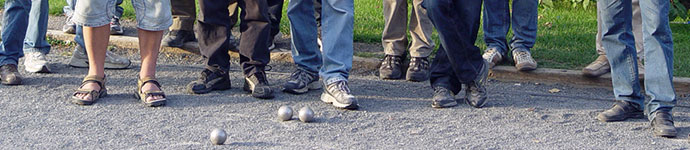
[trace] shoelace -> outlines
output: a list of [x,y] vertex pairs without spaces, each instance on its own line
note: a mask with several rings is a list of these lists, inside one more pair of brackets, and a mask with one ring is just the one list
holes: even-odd
[[305,83],[305,84],[313,79],[311,75],[307,73],[307,71],[300,68],[301,69],[298,69],[294,72],[293,73],[290,78],[295,79],[300,82]]
[[347,87],[347,82],[345,81],[339,81],[333,84],[336,84],[332,86],[331,89],[334,90],[339,90],[344,92],[345,93],[350,93],[350,90],[348,86]]
[[397,63],[396,58],[396,56],[390,55],[386,55],[386,57],[384,59],[384,66],[385,64],[387,68],[392,68],[392,66],[396,61]]
[[531,55],[527,52],[517,52],[516,62],[528,62],[533,63],[535,62],[531,59]]
[[413,68],[416,70],[419,70],[421,68],[425,69],[428,68],[428,60],[421,58],[415,58],[416,61],[412,61],[411,66]]
[[492,59],[496,56],[494,55],[498,55],[498,53],[496,49],[493,48],[489,49],[484,53],[489,54],[488,57],[490,58],[484,58],[487,59]]

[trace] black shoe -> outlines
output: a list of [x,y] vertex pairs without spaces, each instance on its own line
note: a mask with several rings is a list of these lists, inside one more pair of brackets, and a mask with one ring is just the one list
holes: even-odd
[[208,67],[201,72],[201,77],[197,80],[192,82],[187,85],[187,92],[194,94],[204,94],[210,92],[214,90],[224,90],[231,89],[231,82],[228,73],[219,69],[216,67]]
[[197,41],[196,40],[194,33],[190,31],[179,30],[175,30],[167,33],[167,34],[163,39],[161,43],[161,46],[166,47],[174,47],[181,48],[187,42]]
[[624,101],[617,101],[611,108],[600,113],[597,117],[597,119],[603,122],[623,121],[629,118],[644,118],[644,115],[642,110],[635,104],[630,102]]
[[656,115],[655,116],[653,120],[651,122],[651,129],[652,129],[655,136],[667,137],[668,138],[676,137],[677,133],[677,131],[674,125],[673,118],[673,116],[667,111],[657,111],[656,113],[652,113]]
[[466,92],[465,97],[465,99],[466,103],[476,108],[480,108],[483,107],[486,102],[488,96],[487,91],[485,86],[486,86],[488,78],[489,67],[487,62],[485,60],[481,60],[483,61],[482,68],[480,69],[478,74],[472,83],[463,85]]
[[297,94],[303,94],[309,91],[310,90],[314,90],[322,88],[319,84],[319,78],[317,73],[313,73],[303,69],[298,69],[293,72],[291,76],[288,80],[284,85],[284,87],[283,91],[288,93]]
[[408,81],[413,81],[418,82],[425,81],[429,79],[429,66],[430,68],[429,62],[427,57],[412,57],[410,61],[408,69],[407,68],[406,79]]
[[432,102],[432,107],[435,108],[444,108],[457,106],[458,104],[454,97],[454,94],[449,90],[443,87],[435,87],[434,90],[434,94]]
[[401,78],[402,74],[402,66],[403,57],[399,56],[390,55],[386,55],[384,59],[381,64],[381,67],[379,68],[380,78],[383,79],[397,79]]
[[247,77],[245,77],[245,81],[243,89],[246,91],[251,92],[251,96],[262,99],[270,99],[274,98],[273,91],[270,86],[265,73],[262,69],[261,71],[251,75]]
[[348,109],[353,110],[358,108],[359,106],[357,100],[354,96],[350,94],[350,90],[346,81],[338,81],[325,86],[326,89],[325,89],[321,96],[321,100],[338,108]]
[[17,65],[13,64],[9,64],[1,66],[0,67],[0,84],[9,85],[20,85],[22,81],[22,78],[17,69]]

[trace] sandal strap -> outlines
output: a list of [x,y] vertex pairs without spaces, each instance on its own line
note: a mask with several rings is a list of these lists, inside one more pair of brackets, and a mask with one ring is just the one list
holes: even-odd
[[[89,83],[95,83],[99,85],[100,89],[98,90],[99,92],[106,88],[104,87],[105,79],[105,75],[104,77],[100,77],[93,75],[89,75],[91,76],[86,76],[83,80],[79,88],[80,89],[85,85]],[[89,90],[85,90],[83,91],[87,91]],[[97,90],[92,90],[95,91]]]
[[159,90],[155,91],[147,91],[142,93],[147,97],[144,98],[147,98],[151,96],[160,96],[164,98],[166,98],[166,96],[164,92],[162,91],[158,91]]
[[158,87],[160,90],[162,86],[160,84],[156,79],[157,78],[151,77],[145,77],[138,80],[138,89],[142,89],[140,88],[147,83],[152,83]]

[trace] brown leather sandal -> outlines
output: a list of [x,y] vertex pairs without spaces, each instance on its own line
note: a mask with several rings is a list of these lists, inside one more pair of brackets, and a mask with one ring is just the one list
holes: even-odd
[[[73,93],[71,99],[73,103],[80,105],[91,105],[97,101],[100,98],[107,96],[107,90],[105,86],[105,77],[90,76],[86,76],[79,87],[76,92]],[[99,85],[100,86],[100,90],[92,90],[82,89],[83,86],[87,84],[88,83],[95,83]],[[82,94],[89,94],[89,95],[92,98],[89,100],[80,99],[82,98],[76,96]]]
[[[138,82],[137,89],[134,95],[137,99],[141,100],[146,106],[151,107],[156,107],[160,106],[165,105],[166,101],[166,96],[164,92],[163,92],[159,83],[154,77],[144,77],[143,79],[139,79]],[[141,91],[141,88],[147,83],[151,83],[157,86],[161,90],[149,91]],[[152,97],[150,96],[159,96],[163,97],[163,98],[150,101],[147,101],[148,97]]]

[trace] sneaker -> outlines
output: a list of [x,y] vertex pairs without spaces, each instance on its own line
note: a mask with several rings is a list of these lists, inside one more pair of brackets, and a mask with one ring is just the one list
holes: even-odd
[[326,85],[325,89],[321,96],[321,100],[338,108],[347,109],[353,110],[358,108],[359,106],[357,102],[357,100],[354,96],[350,94],[350,90],[346,81],[339,81]]
[[193,32],[189,31],[181,30],[175,30],[168,32],[162,41],[161,46],[166,47],[174,47],[181,48],[183,47],[185,43],[190,42],[197,41]]
[[489,48],[487,49],[486,49],[483,55],[482,54],[483,59],[489,62],[489,68],[493,68],[494,66],[498,64],[503,60],[503,56],[502,55],[497,49],[498,48]]
[[116,18],[112,18],[110,24],[110,34],[113,35],[123,35],[124,33],[124,31],[119,21],[120,20]]
[[428,80],[430,72],[429,73],[430,65],[427,57],[412,57],[410,61],[408,69],[407,68],[406,79],[408,81],[412,81],[419,82]]
[[67,16],[67,18],[64,25],[63,24],[62,31],[65,33],[71,34],[75,34],[76,32],[76,25],[75,23],[71,21],[71,17],[69,16]]
[[478,74],[472,83],[468,84],[463,84],[463,90],[464,88],[466,93],[465,95],[465,99],[466,103],[476,108],[480,108],[483,107],[486,102],[488,96],[487,91],[485,86],[486,86],[488,78],[489,67],[488,66],[488,62],[484,61],[484,62],[481,69],[480,69]]
[[[132,62],[128,59],[124,57],[118,55],[109,51],[106,51],[106,58],[104,66],[105,69],[125,69],[130,67]],[[82,68],[87,68],[89,67],[88,63],[88,57],[86,53],[86,50],[81,46],[77,45],[70,60],[69,65],[73,67]]]
[[38,73],[51,73],[50,69],[47,64],[48,64],[48,60],[46,59],[46,55],[40,52],[29,52],[24,56],[26,56],[24,62],[25,69],[27,72]]
[[381,67],[379,68],[380,78],[383,79],[397,79],[401,78],[402,74],[401,66],[403,61],[401,56],[388,55],[387,54],[381,64]]
[[432,101],[432,107],[435,108],[445,108],[457,106],[458,104],[454,97],[455,97],[453,93],[449,90],[447,88],[441,87],[435,87],[434,90],[434,95]]
[[582,70],[583,76],[587,77],[596,78],[609,72],[610,72],[610,66],[607,57],[604,55],[599,55],[597,59],[592,62]]
[[303,94],[309,91],[310,90],[316,90],[321,88],[321,86],[318,81],[319,81],[319,78],[317,73],[310,72],[306,70],[302,69],[296,69],[292,74],[288,80],[284,85],[284,87],[283,91],[288,93],[297,94]]
[[629,118],[643,118],[644,116],[643,112],[636,104],[625,101],[618,101],[609,109],[604,111],[597,116],[597,119],[603,122],[623,121]]
[[657,111],[656,113],[652,113],[656,115],[655,116],[653,120],[651,122],[651,129],[652,129],[655,136],[667,137],[668,138],[676,137],[677,133],[677,131],[674,125],[673,116],[667,111]]
[[531,71],[536,69],[537,67],[537,63],[532,57],[529,51],[514,50],[513,53],[513,60],[514,58],[516,68],[520,71]]
[[7,85],[20,85],[22,81],[22,78],[17,69],[17,65],[13,64],[6,64],[8,65],[4,65],[0,66],[0,84]]
[[273,91],[271,88],[266,76],[265,72],[261,71],[246,77],[245,76],[245,81],[243,89],[246,91],[251,92],[251,96],[262,99],[270,99],[274,98]]
[[208,67],[202,71],[200,76],[197,80],[193,81],[187,85],[187,92],[194,94],[203,94],[208,93],[215,90],[224,90],[231,89],[231,81],[227,72],[221,70],[216,67]]
[[276,46],[274,42],[271,42],[271,46],[270,44],[268,48],[270,50],[268,51],[273,51],[276,47]]

